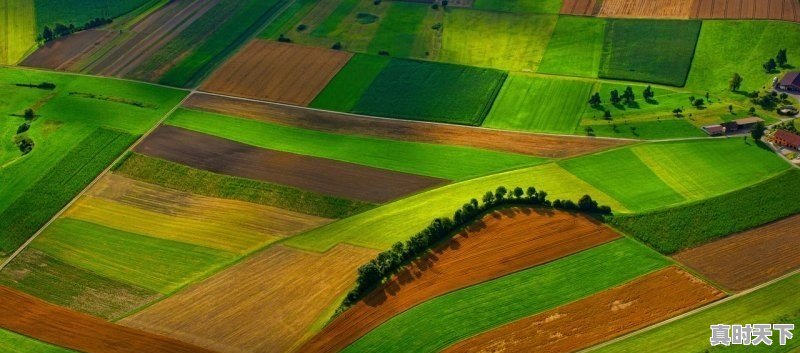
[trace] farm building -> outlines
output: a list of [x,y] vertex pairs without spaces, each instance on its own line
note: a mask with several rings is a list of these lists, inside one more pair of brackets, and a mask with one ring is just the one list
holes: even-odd
[[778,84],[778,88],[782,90],[800,92],[800,72],[790,72],[786,74],[783,78]]
[[784,130],[777,130],[775,134],[773,139],[775,143],[782,146],[796,149],[800,148],[800,135],[795,134]]
[[703,130],[711,136],[723,135],[723,134],[736,132],[739,131],[746,131],[752,128],[756,124],[760,122],[764,122],[764,120],[758,117],[749,117],[722,123],[717,125],[713,125],[703,126]]

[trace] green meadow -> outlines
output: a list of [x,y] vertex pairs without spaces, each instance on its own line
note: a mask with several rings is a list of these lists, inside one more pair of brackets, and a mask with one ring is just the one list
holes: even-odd
[[701,21],[655,20],[631,20],[613,19],[608,21],[600,68],[600,77],[635,81],[650,82],[683,87],[691,66],[697,41],[701,26]]
[[342,135],[267,123],[251,119],[233,117],[204,112],[181,109],[167,120],[168,124],[237,141],[259,147],[312,156],[337,160],[386,169],[453,180],[461,180],[504,170],[544,163],[544,159],[538,157],[457,146],[401,141],[353,135]]
[[606,20],[592,17],[566,16],[560,16],[550,39],[538,70],[539,73],[596,78],[598,75],[605,34]]
[[716,352],[796,352],[800,342],[796,337],[787,341],[787,346],[779,346],[777,332],[771,338],[775,341],[772,346],[749,346],[709,347],[710,325],[723,324],[791,323],[797,327],[800,323],[800,293],[797,289],[800,284],[800,275],[794,275],[751,293],[730,300],[724,303],[658,327],[596,350],[602,353],[629,352],[673,352],[677,351]]
[[[24,69],[0,68],[0,95],[7,98],[0,100],[0,112],[3,116],[2,154],[0,160],[0,222],[3,233],[0,242],[0,251],[4,255],[14,250],[70,200],[101,171],[113,161],[136,137],[150,128],[182,99],[186,92],[119,80],[51,73]],[[13,140],[25,137],[33,141],[34,147],[30,153],[22,154]],[[25,122],[23,111],[33,107],[35,115],[28,131],[16,134]],[[54,83],[54,90],[15,86],[17,84],[39,84],[43,82]]]
[[400,59],[392,59],[366,90],[352,112],[363,114],[417,120],[470,125],[480,125],[490,108],[506,77],[506,73],[498,70],[457,65]]
[[388,64],[390,60],[388,57],[359,54],[355,54],[348,62],[325,87],[310,104],[310,107],[329,110],[346,112],[352,110],[358,102],[366,89],[370,86],[375,79]]
[[153,0],[117,0],[113,1],[101,0],[82,0],[79,7],[74,1],[66,0],[26,0],[35,4],[35,18],[37,26],[37,32],[39,32],[46,26],[53,28],[56,23],[61,23],[66,25],[73,24],[76,26],[82,25],[92,19],[99,17],[110,17],[114,18],[135,10],[145,5],[153,2]]
[[440,296],[423,303],[396,316],[370,332],[346,348],[343,352],[437,352],[459,341],[497,327],[585,297],[628,281],[669,264],[669,260],[629,239],[623,238],[576,254],[568,257]]
[[29,353],[33,352],[40,353],[74,353],[75,351],[59,347],[43,342],[6,330],[0,329],[0,350],[7,353]]
[[539,66],[558,17],[554,15],[523,15],[510,13],[492,12],[453,8],[445,15],[444,28],[439,59],[443,61],[471,66],[488,67],[506,70],[535,72]]
[[341,242],[383,250],[387,249],[397,241],[404,241],[423,229],[436,217],[452,217],[454,211],[473,198],[480,200],[484,193],[503,185],[508,188],[533,186],[548,193],[549,199],[576,200],[586,194],[590,195],[601,204],[609,205],[615,212],[624,212],[628,210],[618,202],[591,185],[576,177],[554,163],[516,170],[453,184],[405,198],[330,224],[288,239],[284,244],[303,249],[321,252],[326,251]]
[[34,5],[32,0],[3,0],[0,4],[0,18],[4,19],[3,23],[0,23],[0,65],[10,64],[14,64],[21,60],[26,53],[33,47],[37,33]]
[[481,10],[522,13],[551,14],[558,14],[560,10],[562,2],[561,0],[475,0],[474,3],[473,8]]
[[508,77],[483,125],[492,128],[537,132],[573,134],[580,122],[580,117],[593,86],[591,82],[512,73]]
[[429,43],[424,43],[426,37],[420,34],[435,31],[429,27],[425,29],[426,20],[432,12],[428,5],[408,2],[389,2],[390,6],[381,20],[378,28],[368,46],[367,51],[372,54],[376,54],[380,52],[385,51],[396,57],[424,57]]

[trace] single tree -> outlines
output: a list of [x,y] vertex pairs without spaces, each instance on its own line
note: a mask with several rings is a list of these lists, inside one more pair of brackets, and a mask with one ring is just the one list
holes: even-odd
[[754,107],[750,107],[749,112],[749,114],[754,115],[756,112],[756,108]]
[[694,100],[693,104],[696,108],[700,108],[704,106],[705,105],[705,101],[703,98],[699,98],[699,99]]
[[608,120],[612,119],[612,115],[610,110],[605,110],[604,113],[604,117],[607,121]]
[[25,109],[24,114],[24,118],[29,121],[33,120],[35,118],[35,114],[33,110],[34,109],[27,108],[29,109]]
[[695,96],[691,95],[692,96],[688,96],[690,97],[688,98],[691,104],[693,104],[696,99]]
[[621,101],[620,95],[618,91],[615,89],[610,92],[610,100],[612,104],[616,105],[620,103]]
[[514,191],[513,189],[513,194],[516,199],[521,199],[521,198],[524,194],[524,190],[520,187],[515,187]]
[[783,67],[787,64],[788,60],[787,55],[787,49],[780,49],[775,59],[776,63],[780,66]]
[[729,113],[733,114],[733,109],[734,109],[733,105],[729,105],[728,109],[729,111]]
[[678,108],[677,108],[672,111],[676,118],[680,118],[682,116],[683,110],[684,109]]
[[631,86],[628,86],[623,93],[622,97],[624,100],[626,104],[631,104],[634,100],[635,102],[635,95]]
[[505,196],[508,192],[508,190],[503,186],[501,186],[497,188],[495,192],[495,198],[498,202],[504,200]]
[[653,97],[654,99],[655,94],[653,90],[650,85],[648,85],[643,92],[643,98],[646,100],[651,100]]
[[591,106],[599,106],[602,102],[599,92],[598,92],[596,93],[595,93],[591,96],[589,101],[588,101]]
[[535,199],[536,197],[536,191],[535,187],[531,186],[532,187],[528,187],[526,191],[526,196],[530,199]]
[[766,125],[762,122],[758,122],[752,129],[751,131],[751,135],[754,140],[759,141],[763,136],[766,129]]
[[776,63],[775,59],[771,58],[767,62],[763,64],[763,67],[767,73],[769,73],[774,72],[777,67],[777,63]]
[[482,200],[484,205],[487,207],[489,207],[494,203],[495,197],[494,199],[494,195],[491,191],[487,191]]
[[729,81],[729,89],[734,92],[739,90],[740,87],[742,83],[743,79],[738,73],[734,73],[732,77]]
[[48,42],[54,39],[54,34],[52,30],[49,26],[45,26],[43,30],[43,32],[42,36],[45,42]]

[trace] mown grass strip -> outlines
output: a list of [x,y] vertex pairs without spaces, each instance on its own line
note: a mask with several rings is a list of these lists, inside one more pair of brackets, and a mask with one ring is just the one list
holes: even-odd
[[260,204],[327,218],[344,218],[370,209],[375,206],[368,203],[331,197],[289,187],[242,178],[227,176],[191,168],[179,164],[133,153],[114,171],[134,179],[182,191],[206,196],[238,200]]
[[124,132],[102,128],[98,128],[72,148],[69,153],[56,164],[39,180],[18,197],[13,204],[0,214],[0,256],[6,256],[14,251],[40,228],[56,213],[83,189],[117,157],[136,140],[136,136]]
[[697,246],[718,238],[740,232],[800,212],[800,202],[796,190],[800,190],[800,170],[793,169],[760,183],[723,195],[693,203],[648,213],[632,215],[617,215],[610,222],[623,231],[641,240],[662,253],[671,254],[686,248]]
[[425,302],[393,318],[369,333],[348,347],[342,352],[436,352],[463,339],[506,323],[556,307],[620,284],[669,264],[667,259],[627,238],[623,238],[553,262],[450,293]]

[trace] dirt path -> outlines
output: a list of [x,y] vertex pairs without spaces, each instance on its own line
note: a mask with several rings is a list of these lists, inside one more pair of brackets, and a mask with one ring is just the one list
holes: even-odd
[[173,339],[111,323],[99,318],[69,310],[43,301],[32,296],[4,287],[0,287],[0,300],[4,307],[0,312],[0,327],[30,337],[59,346],[89,353],[196,353],[213,352],[208,350]]
[[303,352],[338,352],[376,327],[404,311],[427,300],[455,290],[503,276],[578,252],[618,238],[618,234],[594,220],[582,215],[558,211],[524,208],[516,208],[492,213],[443,245],[435,249],[431,255],[417,261],[398,276],[340,315],[298,351]]

